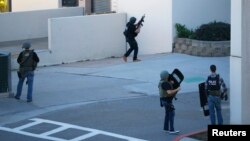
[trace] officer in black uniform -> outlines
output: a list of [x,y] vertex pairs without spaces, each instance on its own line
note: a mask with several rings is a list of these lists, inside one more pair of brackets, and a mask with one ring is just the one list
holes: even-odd
[[140,31],[142,25],[135,24],[136,20],[136,18],[135,17],[131,17],[129,21],[126,25],[127,31],[126,41],[127,41],[130,47],[128,51],[124,54],[123,59],[126,63],[127,62],[127,58],[130,54],[133,50],[134,51],[133,60],[134,62],[141,61],[141,60],[137,58],[138,52],[138,45],[136,40],[135,39],[135,38],[138,34]]

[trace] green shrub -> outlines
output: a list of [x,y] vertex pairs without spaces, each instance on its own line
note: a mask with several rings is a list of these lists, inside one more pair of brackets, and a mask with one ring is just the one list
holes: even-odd
[[213,22],[209,22],[211,23],[201,25],[198,29],[195,30],[193,37],[194,39],[208,41],[223,41],[230,40],[230,24],[225,23],[221,22],[217,22],[215,21]]
[[221,22],[217,22],[215,21],[207,24],[204,24],[197,28],[195,31],[187,29],[185,26],[178,23],[175,26],[177,33],[177,37],[180,38],[186,38],[199,40],[208,41],[225,41],[230,40],[230,24]]
[[182,25],[178,23],[177,22],[175,26],[177,33],[177,37],[180,38],[190,38],[193,33],[193,31],[186,28],[185,25]]

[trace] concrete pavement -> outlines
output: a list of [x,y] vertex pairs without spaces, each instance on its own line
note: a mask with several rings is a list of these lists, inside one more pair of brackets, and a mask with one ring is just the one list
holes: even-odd
[[[130,57],[127,63],[123,62],[121,58],[109,58],[101,60],[80,62],[55,66],[43,67],[38,68],[35,75],[33,97],[33,103],[26,103],[26,93],[27,87],[23,86],[23,93],[20,102],[1,95],[0,102],[0,126],[17,121],[43,113],[73,106],[87,104],[92,102],[116,99],[123,99],[145,95],[146,96],[158,96],[158,91],[157,87],[159,79],[159,75],[162,70],[167,70],[170,72],[175,68],[179,69],[184,73],[185,78],[181,86],[180,94],[193,93],[198,93],[198,84],[204,81],[209,73],[209,66],[214,63],[217,67],[217,71],[224,79],[228,87],[229,85],[229,57],[199,57],[180,54],[156,54],[154,55],[149,55],[139,56],[139,58],[143,60],[139,62],[132,62]],[[17,80],[16,71],[12,71],[12,85],[14,94],[16,90]],[[230,108],[228,102],[224,102],[222,106],[226,109]],[[229,118],[229,114],[225,114],[225,121],[228,122]],[[82,87],[89,88],[91,91],[82,91]],[[106,83],[109,78],[113,78],[112,82]],[[93,85],[99,86],[99,88],[93,90]],[[184,136],[181,140],[188,140]],[[120,91],[117,93],[112,93],[112,91]],[[129,95],[123,94],[129,91]],[[184,126],[189,126],[183,122]],[[197,131],[199,129],[188,132]],[[199,122],[193,123],[200,124]]]

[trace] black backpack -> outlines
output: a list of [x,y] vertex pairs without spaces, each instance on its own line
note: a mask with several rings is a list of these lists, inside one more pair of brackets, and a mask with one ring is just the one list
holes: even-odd
[[[23,64],[25,63],[30,59],[32,59],[32,68],[34,71],[37,67],[37,63],[39,63],[34,60],[33,59],[34,50],[31,50],[28,57],[23,61],[19,64],[21,65],[25,65]],[[24,53],[22,53],[22,59],[24,57]]]
[[123,33],[126,38],[128,37],[128,32],[127,28],[126,28]]

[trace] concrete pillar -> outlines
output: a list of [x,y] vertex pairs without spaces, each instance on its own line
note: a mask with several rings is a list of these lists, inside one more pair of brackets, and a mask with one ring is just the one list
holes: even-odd
[[250,89],[249,85],[250,81],[250,48],[249,50],[250,42],[250,13],[249,15],[250,1],[248,0],[231,0],[231,46],[230,69],[230,124],[250,124],[250,113],[249,109],[250,105]]
[[250,103],[250,11],[250,1],[248,0],[243,0],[242,7],[242,123],[245,124],[250,124],[250,109],[249,111]]
[[92,12],[92,0],[85,0],[85,13],[86,15],[90,15]]

